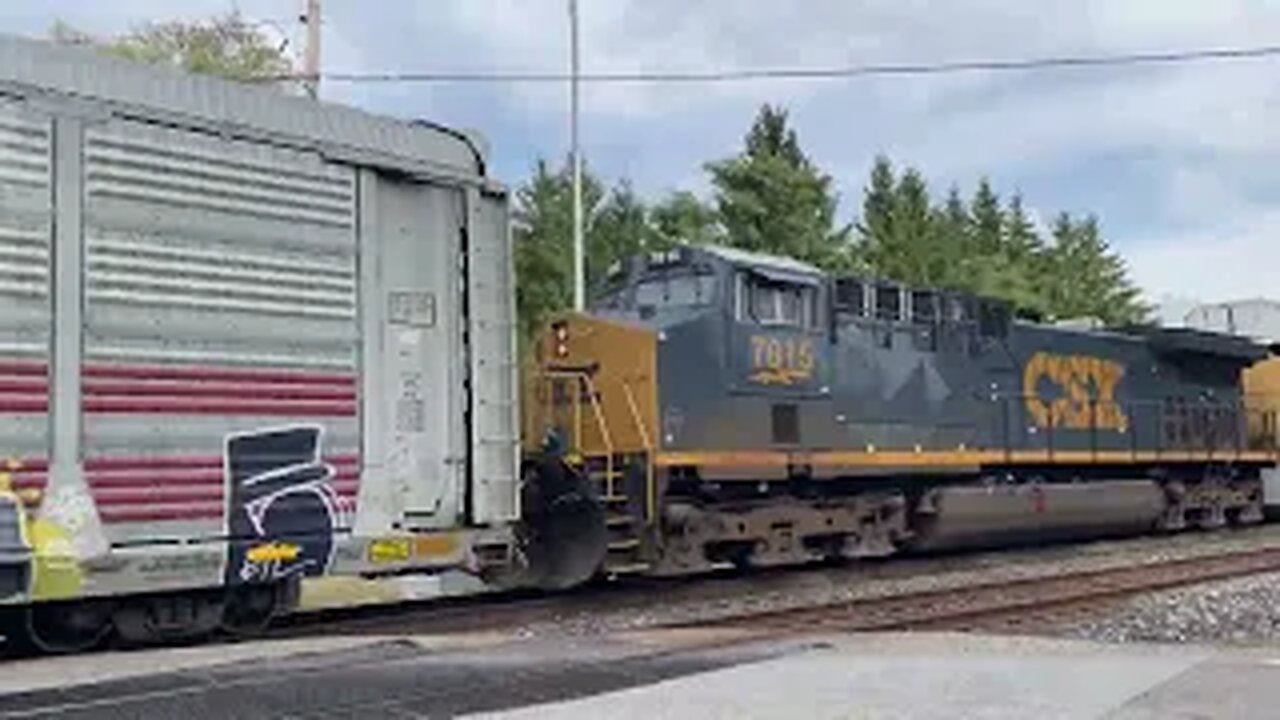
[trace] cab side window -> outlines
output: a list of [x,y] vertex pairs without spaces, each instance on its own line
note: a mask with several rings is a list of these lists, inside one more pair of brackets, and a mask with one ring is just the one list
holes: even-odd
[[744,273],[739,275],[736,302],[738,320],[750,321],[763,325],[798,327],[803,328],[813,327],[816,321],[814,288],[807,285],[777,281]]

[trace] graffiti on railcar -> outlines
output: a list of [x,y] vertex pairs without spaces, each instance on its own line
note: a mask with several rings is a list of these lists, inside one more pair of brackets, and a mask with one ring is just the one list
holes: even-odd
[[342,508],[331,484],[336,470],[321,459],[322,428],[311,424],[253,431],[228,437],[225,447],[225,468],[228,500],[227,529],[232,540],[228,545],[227,581],[233,583],[269,582],[298,575],[313,576],[325,574],[331,562],[334,549],[333,533],[340,524]]
[[1125,373],[1125,367],[1116,361],[1087,355],[1062,355],[1037,351],[1025,364],[1023,376],[1023,390],[1025,406],[1034,424],[1042,429],[1050,427],[1073,430],[1099,429],[1126,432],[1130,421],[1117,399],[1117,388]]
[[[42,499],[40,490],[32,488],[19,489],[12,476],[21,469],[21,464],[11,460],[0,465],[0,597],[10,597],[25,594],[36,600],[52,600],[70,598],[78,594],[84,584],[84,572],[80,561],[85,555],[75,541],[76,534],[86,522],[86,515],[94,513],[91,503],[86,509],[82,494],[56,493]],[[38,504],[41,510],[39,515],[33,510]]]

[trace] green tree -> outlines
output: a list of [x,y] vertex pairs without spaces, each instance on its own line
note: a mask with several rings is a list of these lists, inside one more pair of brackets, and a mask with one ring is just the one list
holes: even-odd
[[896,236],[894,229],[894,209],[897,182],[891,161],[885,155],[878,155],[874,160],[868,183],[863,192],[862,213],[856,227],[859,242],[854,248],[854,264],[865,272],[880,272],[881,268],[892,264],[891,257]]
[[1141,302],[1141,291],[1130,281],[1124,261],[1112,251],[1102,237],[1098,220],[1092,215],[1078,221],[1064,211],[1055,218],[1052,228],[1053,245],[1046,253],[1045,295],[1049,312],[1056,318],[1064,319],[1089,317],[1098,319],[1108,325],[1121,325],[1139,323],[1146,320],[1150,309]]
[[837,200],[831,188],[831,178],[818,170],[800,148],[795,132],[788,125],[786,111],[766,104],[760,111],[746,137],[744,150],[739,155],[706,165],[715,191],[715,205],[728,243],[740,248],[789,256],[826,267],[840,266],[848,250],[849,228],[834,228]]
[[1020,193],[1015,193],[1011,198],[1004,213],[1003,246],[1011,259],[1017,262],[1029,262],[1043,251],[1043,243],[1026,213]]
[[858,226],[858,253],[869,273],[917,286],[956,289],[1010,301],[1023,316],[1059,318],[1090,316],[1112,325],[1141,322],[1148,312],[1121,259],[1103,241],[1096,217],[1077,221],[1064,213],[1054,221],[1051,244],[1041,238],[1029,218],[1021,194],[1014,193],[1003,208],[998,195],[987,179],[980,182],[968,204],[953,185],[943,202],[933,206],[920,172],[907,167],[895,178],[895,168],[883,155],[875,160],[864,192],[862,214]]
[[656,236],[654,240],[657,248],[664,249],[679,244],[696,245],[723,242],[723,232],[720,227],[716,211],[689,191],[679,191],[672,194],[650,209],[650,219]]
[[79,31],[61,22],[55,24],[51,34],[55,42],[89,45],[109,54],[144,63],[169,65],[193,72],[244,81],[286,77],[292,72],[291,63],[283,52],[283,47],[272,42],[258,26],[245,20],[239,13],[235,11],[205,20],[152,23],[136,27],[118,38],[101,39]]
[[1001,249],[1003,242],[1003,232],[1004,221],[998,195],[994,191],[986,178],[981,178],[971,204],[973,251],[981,256],[991,256]]
[[953,184],[949,189],[945,200],[941,206],[934,209],[933,218],[935,241],[939,254],[938,261],[942,267],[937,276],[939,286],[950,289],[968,288],[971,257],[973,250],[973,220],[957,186]]
[[935,242],[938,238],[934,230],[933,217],[927,185],[918,171],[909,167],[902,174],[894,191],[890,251],[881,258],[882,268],[889,277],[902,282],[920,286],[936,285],[940,281],[941,257]]
[[[572,172],[569,162],[554,171],[544,160],[538,160],[530,178],[515,190],[513,206],[513,236],[517,286],[516,298],[521,337],[526,341],[544,324],[548,315],[571,307],[573,292],[572,257]],[[600,285],[614,262],[649,250],[666,246],[646,204],[625,180],[607,190],[596,174],[584,166],[583,189],[585,264],[588,298]]]
[[[517,283],[516,294],[518,319],[522,338],[527,340],[545,321],[548,315],[571,306],[573,297],[572,238],[572,183],[570,170],[567,166],[553,172],[545,161],[539,160],[535,165],[532,176],[515,191],[513,206],[513,249]],[[603,195],[601,183],[584,167],[583,178],[583,204],[588,216]],[[590,238],[584,238],[585,244],[591,248]]]
[[586,233],[587,249],[586,268],[589,288],[597,287],[613,263],[657,246],[659,236],[650,221],[650,212],[643,201],[635,193],[629,182],[623,180],[605,196],[592,216]]

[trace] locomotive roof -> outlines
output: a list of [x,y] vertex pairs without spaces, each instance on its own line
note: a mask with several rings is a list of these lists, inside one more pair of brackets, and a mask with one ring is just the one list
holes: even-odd
[[801,261],[786,257],[750,251],[719,245],[704,245],[698,247],[707,252],[735,264],[752,266],[761,269],[808,275],[823,275],[824,271],[817,267]]
[[92,49],[0,35],[0,94],[36,100],[61,99],[78,105],[83,112],[97,112],[203,130],[232,137],[270,142],[318,152],[333,160],[409,173],[471,179],[484,175],[485,153],[480,139],[464,132],[421,121],[410,122],[379,116],[349,107],[287,95],[272,87],[224,80],[107,56]]
[[1268,348],[1245,337],[1215,332],[1184,328],[1146,328],[1138,330],[1156,351],[1171,354],[1194,354],[1215,356],[1250,362],[1257,362],[1269,356]]

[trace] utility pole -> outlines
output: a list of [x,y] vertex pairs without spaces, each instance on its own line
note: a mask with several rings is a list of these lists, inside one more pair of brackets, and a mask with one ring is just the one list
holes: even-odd
[[573,209],[573,266],[574,288],[574,309],[580,312],[585,309],[585,272],[583,222],[582,176],[582,165],[579,141],[579,44],[577,0],[568,0],[571,39],[571,146]]
[[305,0],[305,8],[301,20],[306,26],[306,41],[304,55],[304,86],[308,95],[313,99],[318,99],[320,80],[321,24],[320,0]]

